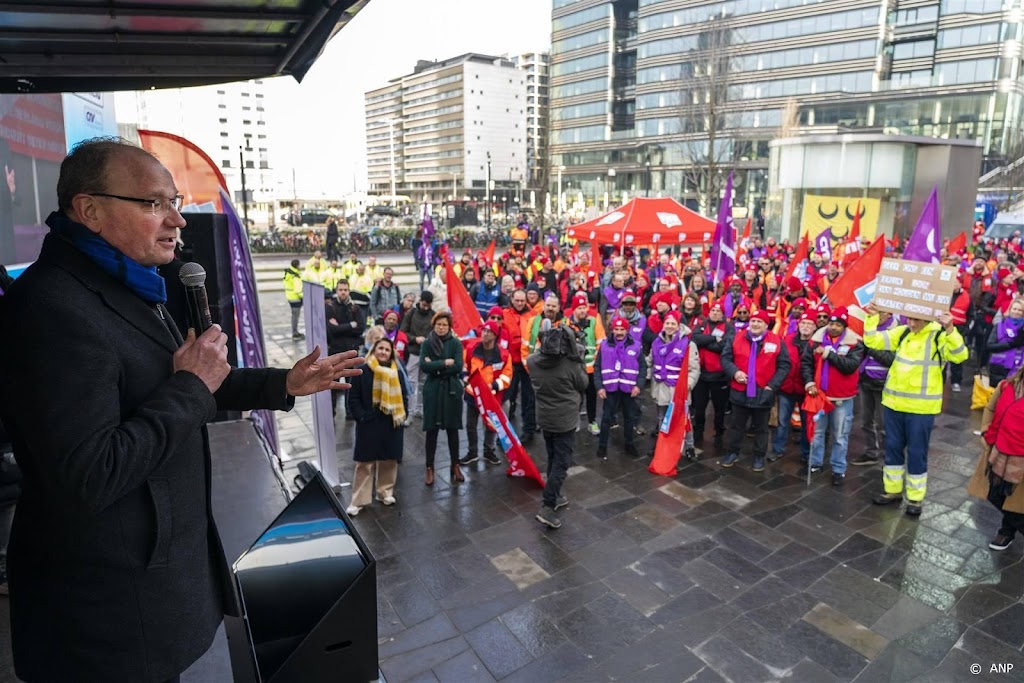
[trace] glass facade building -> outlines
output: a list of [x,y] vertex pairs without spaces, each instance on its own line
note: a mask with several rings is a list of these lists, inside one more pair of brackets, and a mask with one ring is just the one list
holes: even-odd
[[759,212],[767,190],[768,141],[800,131],[823,132],[860,131],[978,141],[983,146],[982,172],[1020,154],[1020,121],[1024,88],[1021,71],[1023,0],[554,0],[551,64],[550,147],[552,168],[563,166],[563,191],[593,204],[605,192],[673,196],[704,212],[728,170],[736,171],[737,203]]

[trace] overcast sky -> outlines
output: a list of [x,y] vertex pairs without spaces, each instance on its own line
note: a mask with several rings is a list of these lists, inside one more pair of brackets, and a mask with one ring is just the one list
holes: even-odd
[[551,0],[373,0],[332,40],[300,85],[292,77],[273,79],[267,88],[271,130],[276,140],[272,162],[282,179],[289,178],[294,167],[300,196],[340,197],[356,188],[366,190],[364,92],[386,85],[389,80],[411,72],[418,59],[444,59],[469,52],[499,55],[550,49]]

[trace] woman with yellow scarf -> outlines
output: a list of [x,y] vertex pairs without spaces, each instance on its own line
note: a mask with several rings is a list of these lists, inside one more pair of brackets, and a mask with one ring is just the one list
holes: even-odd
[[354,453],[355,467],[352,490],[352,501],[346,512],[352,516],[357,515],[363,507],[371,503],[375,475],[377,499],[386,505],[395,505],[394,489],[397,477],[397,470],[403,454],[403,434],[408,402],[408,388],[404,377],[399,371],[393,344],[387,337],[374,342],[360,376],[353,378],[352,387],[348,391],[348,413],[356,422]]

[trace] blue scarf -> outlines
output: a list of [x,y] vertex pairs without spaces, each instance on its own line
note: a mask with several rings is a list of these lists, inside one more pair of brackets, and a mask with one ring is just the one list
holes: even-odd
[[166,303],[166,281],[158,273],[156,267],[145,267],[125,255],[99,236],[84,226],[75,222],[60,212],[52,212],[45,222],[54,234],[68,241],[110,276],[123,284],[148,304]]

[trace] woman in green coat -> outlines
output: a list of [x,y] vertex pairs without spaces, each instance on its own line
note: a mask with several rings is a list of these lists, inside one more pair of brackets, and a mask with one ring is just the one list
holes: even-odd
[[439,430],[445,429],[451,461],[450,478],[452,483],[465,481],[458,462],[459,432],[462,428],[462,399],[464,387],[460,377],[463,367],[463,350],[460,340],[451,332],[452,316],[447,310],[433,315],[432,330],[422,346],[420,367],[426,379],[423,388],[423,427],[426,432],[426,485],[431,486],[434,482],[434,460],[437,447]]

